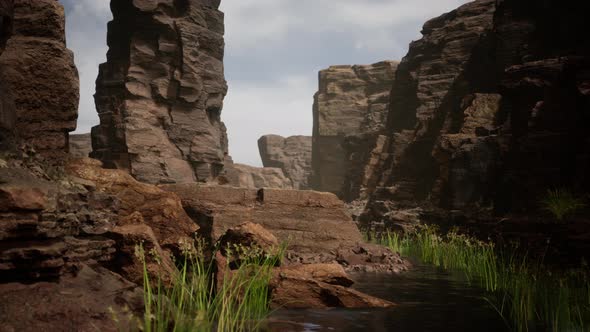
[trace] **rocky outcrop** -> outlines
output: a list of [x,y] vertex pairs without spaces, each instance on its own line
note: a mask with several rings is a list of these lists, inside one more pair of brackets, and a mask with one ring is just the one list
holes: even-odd
[[365,183],[371,182],[372,172],[365,174],[365,166],[373,162],[371,151],[382,148],[383,140],[378,137],[384,127],[388,108],[389,95],[394,78],[397,62],[385,61],[370,65],[344,66],[333,66],[319,73],[319,90],[315,96],[313,111],[314,120],[312,158],[312,189],[331,192],[348,201],[354,200],[359,197]]
[[69,155],[74,158],[88,158],[92,150],[91,136],[89,132],[86,134],[69,134]]
[[[4,75],[0,67],[0,149],[7,149],[13,144],[14,138],[14,132],[16,124],[16,114],[12,94],[6,85]],[[4,50],[6,42],[12,34],[13,8],[13,4],[10,0],[0,3],[0,57]]]
[[293,136],[285,138],[277,135],[264,135],[258,141],[258,145],[260,154],[264,167],[279,168],[283,171],[284,175],[291,180],[293,189],[304,190],[311,189],[310,183],[311,173],[312,138],[308,136]]
[[286,177],[280,168],[262,167],[257,167],[241,164],[235,164],[232,162],[226,160],[225,169],[223,176],[229,185],[236,187],[255,189],[258,188],[268,188],[293,189],[291,180]]
[[344,204],[334,194],[309,191],[304,191],[273,189],[263,189],[257,190],[217,186],[198,186],[194,184],[165,185],[161,188],[178,194],[187,213],[200,227],[199,234],[211,243],[215,243],[230,229],[248,222],[259,224],[273,234],[279,241],[287,245],[286,262],[290,264],[337,263],[356,271],[362,261],[374,271],[400,272],[408,266],[397,255],[390,252],[386,256],[384,252],[374,255],[383,257],[380,261],[370,258],[371,253],[377,253],[370,246],[362,244],[363,240],[360,231],[345,210]]
[[395,306],[391,302],[373,297],[350,288],[353,282],[346,274],[343,268],[337,264],[311,264],[307,265],[295,265],[277,269],[271,282],[271,305],[276,308],[327,308],[334,307],[357,308],[385,308]]
[[103,161],[106,167],[124,169],[141,181],[151,183],[170,183],[204,181],[214,178],[222,172],[227,151],[226,129],[220,118],[223,100],[227,90],[223,69],[224,42],[223,38],[224,30],[223,15],[218,9],[219,1],[188,0],[184,1],[141,1],[124,0],[111,2],[114,20],[109,23],[107,62],[100,66],[95,99],[101,125],[92,129],[93,143],[93,157]]
[[[383,175],[362,219],[367,222],[382,221],[396,224],[401,220],[399,211],[416,211],[417,206],[427,209],[439,208],[445,211],[454,211],[480,218],[485,211],[497,214],[525,212],[532,215],[539,212],[539,200],[549,188],[564,187],[583,193],[590,192],[590,181],[587,173],[590,157],[590,141],[587,129],[590,122],[588,115],[589,97],[590,46],[588,40],[577,33],[590,27],[581,13],[588,10],[588,3],[565,6],[557,2],[477,0],[429,21],[423,26],[423,38],[412,43],[408,54],[399,65],[392,91],[387,127],[389,146],[382,156],[379,171]],[[422,217],[429,218],[434,215],[423,210]]]
[[[56,0],[16,0],[12,1],[4,1],[1,10],[5,11],[13,4],[13,16],[2,16],[2,35],[0,42],[3,51],[0,57],[0,72],[2,76],[2,123],[10,125],[11,119],[16,119],[15,125],[16,135],[46,157],[60,157],[66,155],[68,148],[68,133],[76,128],[77,113],[79,97],[79,86],[78,73],[74,63],[72,52],[66,48],[65,37],[65,16],[63,6]],[[15,116],[10,115],[12,106],[5,106],[7,90],[14,100]],[[11,35],[7,36],[9,30]]]

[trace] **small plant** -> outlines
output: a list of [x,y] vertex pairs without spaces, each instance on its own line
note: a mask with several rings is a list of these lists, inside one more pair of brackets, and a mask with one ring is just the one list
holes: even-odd
[[552,213],[558,221],[562,221],[567,215],[585,207],[583,200],[576,197],[567,189],[561,188],[562,189],[548,190],[546,196],[542,201],[543,208],[548,211]]
[[[278,265],[284,254],[285,246],[279,248],[271,254],[264,254],[257,248],[234,246],[229,250],[226,271],[220,284],[216,284],[214,276],[214,262],[205,263],[204,242],[197,240],[196,245],[188,244],[183,247],[184,260],[180,262],[178,274],[170,287],[165,286],[159,277],[153,281],[147,269],[146,259],[151,253],[146,254],[141,244],[136,247],[136,254],[143,264],[145,316],[140,321],[140,330],[147,332],[186,331],[255,331],[259,322],[268,314],[269,304],[269,285],[274,267]],[[231,270],[230,261],[239,262]]]

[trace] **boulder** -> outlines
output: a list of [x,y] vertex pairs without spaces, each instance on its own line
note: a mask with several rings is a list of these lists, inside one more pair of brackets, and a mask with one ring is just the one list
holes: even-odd
[[364,294],[348,287],[353,284],[339,264],[313,264],[309,265],[282,267],[277,269],[271,283],[271,305],[276,308],[329,308],[334,307],[357,308],[385,308],[394,306],[393,303]]
[[236,164],[232,162],[226,162],[226,166],[224,176],[228,184],[235,187],[250,188],[250,189],[265,188],[270,188],[289,189],[293,188],[290,179],[288,179],[280,168],[262,167],[257,167],[241,164]]
[[294,189],[301,190],[311,189],[310,183],[311,173],[311,162],[312,140],[311,136],[293,136],[285,138],[277,135],[264,135],[258,141],[259,151],[264,167],[280,168],[288,179],[290,179]]

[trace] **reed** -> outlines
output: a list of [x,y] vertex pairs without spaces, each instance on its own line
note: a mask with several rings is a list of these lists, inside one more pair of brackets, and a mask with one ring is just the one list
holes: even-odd
[[140,330],[147,332],[158,332],[171,331],[175,332],[202,331],[256,331],[259,323],[269,312],[269,286],[273,268],[279,264],[284,252],[284,245],[274,255],[259,255],[262,251],[250,248],[235,247],[228,255],[236,255],[227,261],[239,262],[237,267],[230,271],[229,262],[221,283],[216,287],[213,274],[213,262],[205,263],[202,247],[197,246],[196,250],[187,251],[175,280],[169,287],[164,286],[160,277],[153,281],[148,272],[143,247],[138,245],[137,254],[143,262],[144,316],[139,322]]
[[590,331],[590,296],[589,269],[585,265],[577,271],[553,272],[544,266],[541,261],[535,262],[529,261],[526,254],[517,254],[517,248],[495,248],[494,244],[477,240],[453,230],[442,237],[436,228],[424,226],[412,234],[401,235],[396,233],[387,233],[382,236],[381,243],[403,255],[417,258],[423,262],[449,270],[463,272],[469,282],[482,288],[487,292],[486,299],[513,329],[517,331],[547,330],[554,331]]

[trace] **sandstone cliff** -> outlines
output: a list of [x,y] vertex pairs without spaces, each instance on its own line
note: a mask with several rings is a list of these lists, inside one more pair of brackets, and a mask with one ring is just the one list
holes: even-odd
[[305,190],[310,189],[312,142],[312,138],[308,136],[293,136],[285,138],[277,135],[264,135],[258,141],[259,151],[264,167],[279,168],[283,171],[284,175],[291,180],[293,189]]
[[224,14],[218,11],[219,1],[192,0],[188,1],[139,1],[123,0],[111,2],[114,20],[109,23],[107,63],[101,64],[95,99],[101,125],[92,129],[94,157],[104,162],[107,167],[127,170],[137,179],[151,183],[165,183],[207,181],[221,173],[227,153],[227,143],[226,130],[221,118],[223,99],[227,90],[223,68],[224,42]]
[[92,150],[91,137],[90,133],[85,134],[73,134],[69,135],[69,155],[75,158],[88,158]]
[[565,6],[555,1],[548,2],[507,0],[503,1],[477,0],[427,22],[422,30],[423,38],[411,44],[408,54],[399,65],[392,91],[386,130],[389,147],[377,169],[382,175],[378,190],[372,195],[368,211],[362,218],[367,221],[401,222],[396,210],[421,206],[431,206],[451,210],[492,210],[496,213],[521,212],[535,213],[539,211],[539,200],[549,188],[564,187],[583,193],[589,192],[590,142],[588,130],[590,48],[588,39],[580,35],[579,31],[588,31],[589,25],[581,13],[588,12],[588,3]]
[[[383,129],[388,108],[389,95],[394,78],[397,62],[385,61],[370,65],[344,66],[334,66],[319,72],[319,89],[314,98],[313,116],[314,120],[312,156],[312,187],[316,190],[332,192],[347,200],[355,199],[360,195],[361,187],[358,179],[364,176],[364,165],[369,162],[370,156],[366,151],[375,148],[377,137]],[[364,139],[366,144],[359,144]]]
[[[72,52],[66,48],[64,8],[57,0],[15,0],[13,1],[3,1],[2,10],[13,6],[13,16],[3,16],[0,44],[3,51],[0,57],[0,70],[2,77],[2,94],[11,94],[14,100],[16,127],[16,135],[36,150],[49,158],[67,154],[68,145],[68,133],[76,128],[77,113],[79,97],[78,87],[79,83],[77,70],[74,64]],[[2,106],[3,111],[2,122],[6,122],[4,109],[8,106]]]
[[224,175],[225,180],[227,180],[227,184],[236,187],[255,189],[260,188],[270,188],[293,189],[293,187],[290,179],[286,177],[281,168],[263,167],[257,167],[241,164],[237,164],[230,161],[226,160],[226,169]]

